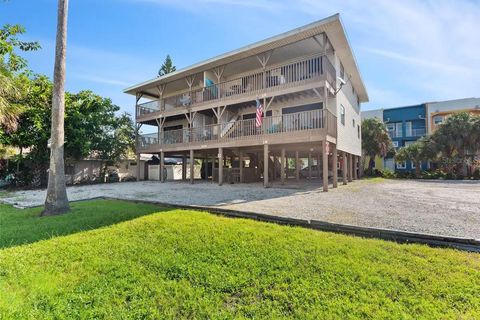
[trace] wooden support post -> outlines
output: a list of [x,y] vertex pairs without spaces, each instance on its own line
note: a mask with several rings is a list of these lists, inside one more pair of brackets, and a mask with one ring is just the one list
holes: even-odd
[[364,160],[362,156],[360,156],[359,159],[359,178],[360,180],[363,176],[364,172]]
[[285,179],[288,180],[289,176],[289,161],[288,152],[285,156]]
[[285,155],[285,148],[282,148],[281,151],[281,157],[280,161],[281,163],[280,170],[281,184],[284,185],[285,183],[285,176],[286,172],[285,163],[286,162]]
[[322,170],[323,176],[322,181],[323,179],[323,191],[326,192],[328,191],[328,157],[327,142],[324,140],[322,143],[322,162],[323,166]]
[[332,154],[333,178],[333,188],[337,188],[338,184],[338,165],[337,167],[338,160],[337,149],[336,144],[332,144]]
[[218,151],[218,185],[221,186],[223,185],[223,165],[224,167],[223,158],[223,148],[219,148]]
[[263,172],[264,180],[264,187],[267,188],[268,188],[269,180],[268,174],[269,172],[268,167],[269,161],[269,148],[268,144],[264,144],[264,174]]
[[244,182],[243,175],[243,166],[244,168],[243,160],[244,162],[243,156],[243,152],[240,151],[239,154],[239,175],[240,183],[242,183]]
[[299,180],[300,182],[300,168],[299,155],[299,151],[295,151],[295,175],[297,183]]
[[186,164],[187,158],[185,154],[183,154],[182,159],[182,180],[185,181],[186,179]]
[[192,148],[190,151],[190,183],[193,184],[194,182],[194,151]]
[[203,166],[203,172],[204,170],[203,174],[205,175],[205,180],[208,180],[208,153],[205,153],[205,158]]
[[347,185],[347,156],[346,152],[342,152],[342,165],[343,163],[342,170],[342,180],[343,185]]
[[310,152],[308,155],[308,179],[311,180],[312,178],[312,156]]
[[164,176],[164,167],[165,169],[164,160],[164,151],[161,151],[160,154],[160,179],[163,184],[164,181],[167,177]]
[[357,180],[358,179],[357,172],[357,168],[358,158],[357,156],[353,156],[353,180]]
[[140,181],[140,175],[141,171],[140,164],[140,155],[138,152],[136,155],[136,180],[139,181]]
[[277,164],[276,166],[277,160],[277,158],[274,154],[273,157],[273,174],[272,181],[275,181],[276,180],[277,172]]
[[348,156],[348,181],[351,182],[353,181],[352,172],[353,171],[352,156],[350,153]]
[[321,179],[322,175],[321,157],[321,151],[319,154],[318,152],[316,164],[317,164],[317,175],[318,179]]

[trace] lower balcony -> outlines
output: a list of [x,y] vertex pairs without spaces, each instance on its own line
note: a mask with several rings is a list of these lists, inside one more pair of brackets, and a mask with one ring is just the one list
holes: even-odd
[[139,136],[139,152],[158,152],[160,148],[165,151],[184,150],[192,148],[203,148],[223,146],[243,146],[263,144],[266,139],[271,143],[280,143],[310,141],[328,137],[336,138],[337,132],[337,119],[329,110],[314,110],[277,116],[263,117],[261,124],[257,124],[255,119],[240,120],[194,128],[179,129]]

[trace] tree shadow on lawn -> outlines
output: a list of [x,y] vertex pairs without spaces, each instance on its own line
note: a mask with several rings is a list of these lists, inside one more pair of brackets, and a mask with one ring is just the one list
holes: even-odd
[[70,202],[71,211],[63,215],[44,217],[39,216],[44,207],[39,207],[24,209],[17,209],[8,205],[0,204],[0,249],[36,242],[54,237],[67,235],[87,230],[90,230],[111,225],[153,213],[172,210],[154,205],[115,200],[93,200],[89,201]]

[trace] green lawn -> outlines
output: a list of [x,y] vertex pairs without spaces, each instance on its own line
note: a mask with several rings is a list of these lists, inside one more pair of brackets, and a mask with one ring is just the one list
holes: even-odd
[[23,244],[30,243],[56,236],[65,235],[85,230],[93,229],[132,219],[137,217],[155,212],[161,211],[158,206],[115,201],[91,201],[89,202],[77,202],[72,205],[72,209],[70,214],[45,218],[39,216],[42,208],[36,208],[21,210],[0,203],[0,248],[3,248]]
[[[352,319],[357,318],[402,319],[480,319],[480,255],[444,249],[435,249],[419,245],[405,245],[239,219],[225,218],[198,211],[169,210],[132,219],[137,216],[160,210],[152,206],[99,200],[72,204],[73,212],[61,217],[35,218],[36,209],[24,211],[0,207],[0,228],[3,246],[10,246],[0,250],[0,319],[84,318],[119,319],[207,318],[226,319],[235,317],[244,318]],[[46,239],[29,245],[11,246],[22,242]],[[73,233],[48,239],[46,235]],[[100,226],[104,227],[88,231],[79,230]]]

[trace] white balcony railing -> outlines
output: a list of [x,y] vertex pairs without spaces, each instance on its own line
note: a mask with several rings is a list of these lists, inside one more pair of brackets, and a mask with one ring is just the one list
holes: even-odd
[[406,136],[407,137],[421,137],[425,135],[426,133],[426,129],[424,128],[414,128],[416,129],[408,130],[407,129]]
[[391,138],[399,138],[403,137],[403,131],[401,130],[393,130],[388,132]]
[[[226,100],[245,95],[251,95],[268,91],[296,86],[311,81],[316,81],[323,77],[329,82],[332,87],[336,88],[336,73],[335,69],[326,56],[321,55],[311,57],[302,59],[266,69],[264,74],[263,70],[256,70],[241,77],[176,95],[164,98],[161,103],[163,109],[168,110],[176,108],[183,108],[219,100]],[[153,101],[138,105],[137,114],[142,115],[161,110],[158,101]]]
[[[158,134],[143,135],[139,137],[139,143],[142,148],[157,144],[166,145],[184,144],[213,141],[224,142],[247,139],[253,139],[260,138],[265,135],[300,132],[305,131],[323,129],[324,133],[336,137],[337,119],[329,110],[313,110],[308,111],[269,117],[264,117],[261,127],[256,126],[256,119],[238,120],[232,125],[228,123],[215,124],[194,128],[188,128],[175,130],[165,131],[161,134],[161,139],[159,144],[158,138]],[[224,130],[227,126],[231,126],[228,130]]]

